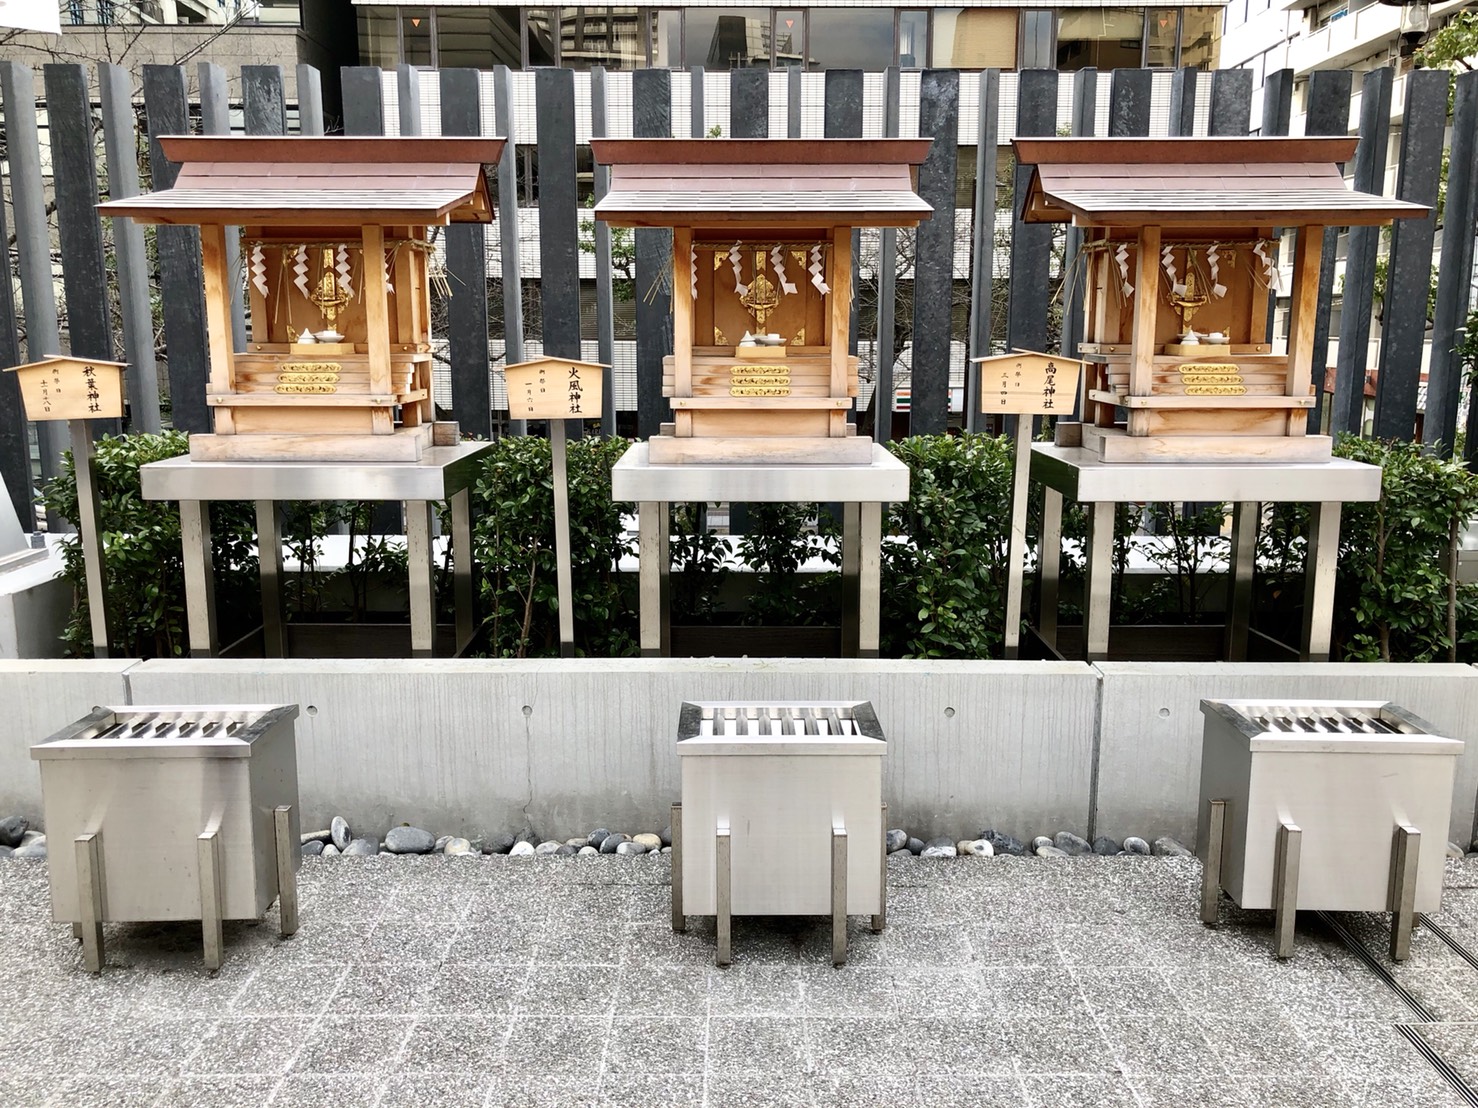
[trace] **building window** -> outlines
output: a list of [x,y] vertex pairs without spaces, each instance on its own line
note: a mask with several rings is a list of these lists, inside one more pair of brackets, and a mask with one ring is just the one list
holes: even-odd
[[682,41],[682,12],[676,9],[652,11],[651,16],[651,26],[649,63],[653,66],[663,68],[674,68],[682,65],[681,45]]
[[929,50],[929,13],[925,10],[904,10],[899,13],[898,28],[897,64],[906,68],[922,68],[930,65]]
[[769,8],[698,8],[686,9],[683,28],[684,63],[689,66],[701,66],[709,70],[726,70],[756,66],[768,66],[770,62],[770,31]]
[[1055,13],[1051,10],[1023,10],[1020,20],[1020,46],[1017,65],[1022,69],[1042,68],[1049,69],[1056,68],[1056,44],[1055,40],[1056,24]]
[[1179,9],[1174,8],[1150,9],[1147,15],[1144,66],[1151,68],[1174,68],[1177,64],[1179,21]]
[[809,50],[812,66],[819,69],[838,68],[872,70],[882,70],[895,63],[893,9],[878,8],[824,9],[811,9]]
[[1135,68],[1141,66],[1145,21],[1144,10],[1100,8],[1096,9],[1063,9],[1058,16],[1056,60],[1058,69],[1073,71],[1089,67],[1107,70],[1118,68]]
[[432,66],[434,57],[433,42],[433,25],[429,8],[421,7],[401,7],[400,12],[401,38],[400,47],[400,59],[405,65]]
[[1181,10],[1181,48],[1179,66],[1206,70],[1215,69],[1218,65],[1221,30],[1221,9],[1217,7],[1186,7]]
[[524,44],[524,65],[530,67],[559,65],[556,10],[551,9],[526,9]]
[[777,9],[774,16],[773,45],[772,57],[775,67],[807,66],[806,41],[806,12],[802,9]]
[[1007,8],[973,8],[969,9],[936,9],[933,14],[932,63],[935,67],[975,70],[988,68],[1015,69],[1017,61],[1018,11]]
[[360,63],[392,69],[399,61],[398,32],[398,14],[395,8],[361,8],[359,21]]

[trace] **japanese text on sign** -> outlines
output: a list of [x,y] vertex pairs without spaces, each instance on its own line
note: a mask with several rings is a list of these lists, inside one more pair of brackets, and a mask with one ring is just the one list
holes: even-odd
[[507,381],[510,417],[516,419],[580,419],[600,416],[603,387],[601,367],[548,360],[536,363],[508,367],[504,373]]
[[984,364],[981,382],[981,408],[984,413],[1017,414],[1057,414],[1071,411],[1078,384],[1079,364],[1073,361],[1060,362],[1044,355],[1022,355],[1018,357],[993,358]]

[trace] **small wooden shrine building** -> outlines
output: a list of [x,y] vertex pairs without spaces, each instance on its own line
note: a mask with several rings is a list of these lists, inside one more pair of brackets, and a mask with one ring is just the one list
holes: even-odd
[[913,227],[933,211],[916,193],[916,171],[930,150],[931,140],[777,139],[594,139],[595,161],[611,167],[610,191],[595,206],[596,217],[614,226],[673,228],[672,291],[675,353],[664,363],[664,395],[670,397],[674,420],[649,442],[649,460],[655,464],[687,462],[817,464],[868,464],[872,459],[872,440],[858,437],[846,418],[858,393],[858,360],[849,353],[853,231],[857,227]]
[[[1327,226],[1378,225],[1427,214],[1423,206],[1349,190],[1339,167],[1354,155],[1356,138],[1015,139],[1017,161],[1035,166],[1023,202],[1026,222],[1071,222],[1085,231],[1075,279],[1085,283],[1085,320],[1078,355],[1089,364],[1084,379],[1082,444],[1103,461],[1309,461],[1329,458],[1331,439],[1306,434],[1308,410],[1317,404],[1311,373],[1323,234]],[[1296,228],[1287,354],[1274,354],[1268,340],[1269,291],[1278,284],[1276,228]],[[1128,411],[1125,424],[1115,420],[1118,409]]]
[[[165,156],[182,165],[173,188],[99,205],[102,213],[147,223],[199,225],[210,360],[207,401],[213,411],[214,435],[191,435],[191,456],[198,459],[276,461],[416,461],[432,439],[430,286],[436,279],[427,229],[455,222],[491,222],[493,213],[483,167],[499,158],[504,140],[480,138],[175,137],[160,139]],[[233,347],[230,293],[244,278],[228,266],[227,226],[243,227],[240,251],[249,302],[249,339],[244,350]]]

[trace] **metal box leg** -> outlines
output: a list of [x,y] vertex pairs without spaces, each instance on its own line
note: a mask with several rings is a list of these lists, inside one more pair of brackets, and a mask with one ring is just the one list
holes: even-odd
[[719,826],[716,832],[715,852],[716,896],[716,927],[717,935],[716,964],[723,966],[731,963],[731,836],[729,827]]
[[74,844],[79,896],[79,911],[82,917],[80,924],[74,924],[74,932],[83,942],[83,965],[90,973],[100,973],[104,956],[102,926],[102,881],[99,833],[90,833],[78,837]]
[[83,937],[83,928],[81,922],[73,922],[71,925],[73,938],[76,940],[81,941]]
[[1414,912],[1420,843],[1420,831],[1407,825],[1397,825],[1394,835],[1389,902],[1392,915],[1389,953],[1393,961],[1405,961],[1410,955],[1411,937],[1415,916]]
[[[880,844],[881,863],[880,886],[878,912],[872,917],[871,928],[874,933],[880,933],[885,929],[887,920],[887,880],[888,874],[886,849],[882,849]],[[888,804],[881,804],[883,833],[886,837],[888,820]]]
[[832,921],[832,964],[839,966],[847,961],[847,833],[844,827],[834,825],[831,846],[832,879],[831,886]]
[[670,826],[671,830],[671,925],[674,932],[685,932],[686,926],[683,893],[682,852],[682,806],[680,802],[671,806]]
[[292,836],[290,819],[292,811],[291,806],[278,806],[274,812],[274,824],[281,936],[285,938],[294,934],[298,928],[298,900],[294,859],[293,854],[301,850]]
[[219,836],[217,830],[201,833],[197,841],[200,886],[201,916],[205,966],[211,970],[218,970],[222,964],[223,950],[222,915],[222,891],[219,858]]
[[1275,957],[1286,960],[1292,956],[1295,927],[1301,848],[1301,829],[1293,823],[1285,821],[1278,827],[1275,863],[1273,897],[1276,912],[1275,921]]
[[1218,909],[1225,826],[1226,801],[1222,799],[1209,800],[1208,837],[1206,855],[1204,859],[1201,892],[1201,919],[1203,924],[1214,926],[1218,923]]

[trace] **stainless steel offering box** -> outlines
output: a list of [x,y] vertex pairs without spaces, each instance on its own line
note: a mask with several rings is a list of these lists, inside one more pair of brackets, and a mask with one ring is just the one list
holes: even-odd
[[199,919],[202,923],[206,965],[215,970],[221,963],[223,919],[260,919],[280,896],[281,934],[290,936],[297,928],[296,872],[301,860],[294,723],[297,705],[249,706],[100,708],[30,749],[41,771],[45,820],[50,844],[50,885],[53,920],[74,923],[89,971],[99,972],[103,960],[101,923]]
[[[1218,891],[1222,889],[1243,909],[1276,909],[1275,950],[1280,959],[1291,956],[1295,910],[1392,912],[1391,957],[1399,962],[1408,956],[1413,915],[1439,909],[1456,762],[1464,742],[1431,734],[1430,725],[1388,702],[1201,700],[1205,717],[1197,853],[1203,862],[1202,919],[1216,923]],[[1424,838],[1436,841],[1422,850]]]
[[728,964],[731,954],[731,915],[832,915],[833,961],[841,965],[846,960],[846,915],[869,914],[876,932],[886,923],[885,805],[881,801],[882,761],[887,744],[871,704],[864,701],[795,703],[684,702],[680,714],[677,748],[681,763],[682,803],[673,806],[672,906],[674,930],[685,930],[685,914],[716,916],[718,936],[717,964]]

